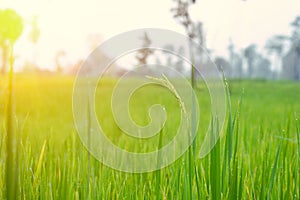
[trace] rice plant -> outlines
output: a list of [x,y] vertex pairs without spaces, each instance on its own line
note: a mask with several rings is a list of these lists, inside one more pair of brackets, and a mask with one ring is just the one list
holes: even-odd
[[[291,82],[229,81],[231,88],[231,95],[228,101],[228,116],[222,136],[208,156],[202,159],[194,156],[192,147],[181,157],[171,165],[155,172],[140,174],[133,174],[116,171],[102,164],[92,156],[88,152],[82,144],[73,125],[71,101],[73,77],[47,77],[15,75],[14,98],[15,113],[18,123],[22,124],[22,128],[17,128],[12,124],[18,133],[19,141],[18,167],[13,166],[14,170],[18,171],[17,177],[19,184],[15,186],[16,199],[299,199],[300,177],[299,161],[300,149],[299,140],[300,136],[298,114],[300,110],[300,106],[297,100],[300,96],[297,92],[300,88],[299,84]],[[180,104],[173,95],[154,86],[147,88],[147,93],[137,93],[135,97],[138,101],[133,110],[143,116],[148,99],[159,91],[155,99],[159,103],[166,106],[169,116],[176,110],[181,110]],[[108,111],[97,113],[100,122],[106,124],[103,128],[121,143],[124,142],[113,122],[113,117],[109,114],[110,96],[116,80],[104,80],[105,88],[95,95],[100,108]],[[13,180],[6,183],[7,172],[5,167],[8,163],[5,156],[10,152],[5,148],[7,141],[1,135],[0,150],[1,154],[0,171],[0,199],[6,199],[6,184],[13,184]],[[170,139],[162,136],[175,130],[177,122],[175,117],[171,122],[167,122],[155,141],[158,149]],[[211,122],[214,128],[210,131],[215,131],[219,125],[217,119],[211,120],[209,110],[201,109],[202,122]],[[209,95],[203,90],[197,93],[201,108],[209,108]],[[199,148],[206,127],[199,126],[199,130],[196,140]],[[265,96],[265,91],[274,87],[278,89],[271,94]],[[7,113],[0,112],[1,120],[6,118]],[[6,103],[7,98],[0,98],[1,104]],[[5,130],[7,125],[3,122],[1,132]],[[198,83],[200,88],[204,88],[202,83]],[[146,118],[139,119],[147,122]]]

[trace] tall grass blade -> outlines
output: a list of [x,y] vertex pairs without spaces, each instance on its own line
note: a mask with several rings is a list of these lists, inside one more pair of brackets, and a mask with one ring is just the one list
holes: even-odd
[[277,169],[278,168],[277,165],[280,153],[281,148],[281,144],[280,144],[277,149],[275,160],[272,167],[272,171],[271,174],[269,187],[268,198],[269,199],[271,198],[272,188],[273,190],[273,185],[275,180]]
[[244,184],[243,169],[243,162],[241,162],[240,176],[239,185],[238,191],[239,190],[237,199],[244,199],[242,198],[243,194]]
[[[295,182],[294,193],[294,199],[300,198],[300,174],[299,170],[300,166],[300,131],[298,118],[295,112],[296,130],[297,147],[296,158],[297,156],[297,158],[295,170],[294,174],[295,178]],[[297,193],[297,187],[298,189],[298,196]]]
[[17,174],[14,174],[18,171],[14,168],[17,168],[15,160],[17,156],[13,154],[15,154],[15,149],[14,144],[15,136],[13,124],[13,88],[13,76],[14,66],[13,68],[14,62],[13,45],[10,45],[9,73],[8,82],[8,98],[7,102],[6,123],[6,175],[6,196],[8,200],[12,200],[16,198],[16,192],[17,194],[16,186],[18,185],[16,181]]
[[[87,129],[88,139],[87,137],[88,143],[88,149],[89,149],[91,148],[91,111],[92,113],[91,106],[92,99],[90,88],[90,83],[88,83],[88,92],[87,109]],[[86,193],[86,199],[89,199],[90,183],[90,172],[91,166],[90,155],[89,150],[85,152],[87,152],[88,161],[87,170]]]
[[[158,170],[154,173],[156,174],[155,179],[156,177],[156,187],[155,185],[156,197],[158,199],[162,199],[161,190],[161,170]],[[159,150],[162,148],[163,140],[163,127],[160,132],[159,138],[157,152],[158,150],[157,159],[157,166],[159,169],[160,165],[161,167],[162,155]]]
[[42,163],[43,159],[46,145],[47,141],[48,140],[45,140],[42,147],[39,158],[37,166],[35,171],[34,178],[34,184],[32,185],[36,186],[37,181],[39,177],[40,171],[41,173]]
[[221,183],[220,185],[221,180],[220,167],[220,140],[216,138],[215,137],[216,134],[213,132],[219,130],[218,127],[218,122],[213,120],[212,121],[212,129],[213,133],[211,133],[211,140],[214,145],[214,141],[217,139],[217,142],[214,148],[212,149],[210,159],[210,177],[211,191],[211,195],[212,199],[221,199]]

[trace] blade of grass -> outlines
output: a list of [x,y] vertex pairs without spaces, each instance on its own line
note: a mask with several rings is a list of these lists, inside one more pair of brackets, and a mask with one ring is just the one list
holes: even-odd
[[[162,199],[161,196],[162,198],[161,191],[161,170],[158,170],[154,173],[156,174],[155,178],[156,176],[156,186],[155,190],[156,192],[156,198],[158,199]],[[157,167],[160,168],[162,159],[162,156],[159,150],[162,148],[163,136],[163,129],[161,129],[159,137],[158,145],[158,149],[156,150],[160,153],[157,154]]]
[[[88,81],[88,91],[87,108],[87,123],[88,145],[89,150],[91,146],[91,114],[92,110],[91,109],[91,104],[92,98],[90,88],[90,84]],[[91,166],[90,159],[90,154],[87,150],[88,163],[87,168],[87,175],[86,192],[86,199],[89,199],[90,177],[90,170]]]
[[[220,140],[218,139],[216,144],[214,148],[212,149],[210,159],[210,177],[211,191],[211,195],[212,199],[221,199],[221,186],[220,181],[221,183],[220,170]],[[218,122],[215,123],[215,126],[213,121],[212,119],[212,130],[211,137],[212,142],[213,144],[215,139],[216,140],[215,136],[214,131],[218,131]]]
[[270,176],[269,190],[267,199],[270,199],[271,198],[272,188],[273,190],[273,185],[275,180],[277,169],[278,168],[277,165],[280,153],[281,148],[281,144],[280,143],[277,149],[275,160],[272,167],[271,178]]
[[45,140],[42,147],[39,158],[37,166],[35,172],[34,177],[34,181],[33,185],[36,186],[37,180],[38,180],[42,165],[42,163],[44,155],[46,145],[47,141],[48,140]]
[[201,172],[198,172],[197,164],[195,164],[194,167],[195,173],[194,171],[196,179],[196,183],[197,195],[198,199],[201,199],[200,185],[200,181],[199,174]]
[[13,45],[10,45],[10,55],[9,53],[10,58],[9,61],[10,65],[9,69],[8,86],[8,98],[7,103],[6,124],[6,150],[7,148],[6,155],[6,196],[8,200],[12,200],[16,198],[16,187],[18,184],[14,181],[16,180],[15,176],[18,176],[14,173],[16,172],[15,167],[17,167],[15,164],[15,157],[14,153],[15,149],[13,144],[15,137],[14,133],[13,120],[13,69],[14,62],[13,53]]
[[243,172],[243,162],[241,162],[240,178],[239,182],[239,186],[238,191],[239,189],[238,193],[239,191],[237,198],[238,199],[244,199],[242,198],[243,192],[244,181]]
[[[224,73],[223,75],[224,83],[226,87],[226,96],[228,111],[228,118],[227,127],[225,144],[224,149],[223,164],[222,169],[222,173],[221,188],[223,193],[225,192],[225,188],[230,184],[230,174],[231,170],[230,167],[232,154],[233,138],[233,130],[235,122],[235,116],[233,119],[232,115],[232,111],[230,94],[229,87],[227,80],[225,78]],[[227,178],[228,176],[228,180],[225,184],[226,176]],[[227,177],[226,174],[226,172],[227,173]]]
[[[294,174],[295,180],[294,194],[293,193],[294,199],[297,199],[297,189],[298,187],[298,198],[300,198],[300,174],[298,170],[300,166],[299,167],[300,163],[300,133],[298,117],[297,118],[296,114],[295,112],[296,129],[297,145],[297,151],[296,155],[297,157],[295,170]],[[298,186],[297,187],[297,182],[298,182]]]

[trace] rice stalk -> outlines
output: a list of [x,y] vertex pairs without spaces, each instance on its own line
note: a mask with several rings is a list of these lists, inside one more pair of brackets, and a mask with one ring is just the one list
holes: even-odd
[[8,91],[6,117],[6,172],[6,196],[8,200],[12,200],[16,198],[17,194],[18,179],[15,177],[18,177],[18,174],[16,174],[18,171],[16,164],[16,158],[19,157],[15,155],[16,151],[16,150],[14,142],[16,138],[15,137],[15,132],[13,124],[14,113],[13,108],[13,97],[14,89],[13,82],[14,60],[13,55],[14,57],[13,45],[10,45],[9,71],[8,80]]

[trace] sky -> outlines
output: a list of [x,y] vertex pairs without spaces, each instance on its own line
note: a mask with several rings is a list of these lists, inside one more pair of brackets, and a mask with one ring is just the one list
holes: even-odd
[[[31,60],[35,54],[38,64],[43,68],[47,68],[52,69],[55,64],[54,59],[57,52],[61,50],[67,52],[67,62],[73,63],[80,59],[87,57],[91,50],[87,44],[87,38],[90,34],[99,36],[100,40],[104,41],[120,33],[134,29],[143,28],[162,28],[172,30],[184,34],[184,28],[173,19],[170,10],[175,4],[172,0],[111,0],[113,1],[96,0],[0,0],[0,8],[4,8],[9,7],[15,9],[25,20],[26,29],[21,37],[16,44],[15,48],[17,59],[16,63],[20,65],[26,60]],[[194,21],[202,21],[204,25],[208,48],[213,50],[214,54],[226,56],[230,37],[238,50],[242,49],[252,43],[256,43],[261,50],[265,44],[267,39],[276,34],[290,34],[291,30],[289,23],[298,15],[300,15],[300,1],[296,0],[249,0],[245,1],[239,0],[197,0],[197,3],[190,7],[191,16]],[[29,27],[30,19],[34,16],[38,16],[38,19],[41,35],[36,46],[32,45],[29,40]]]

